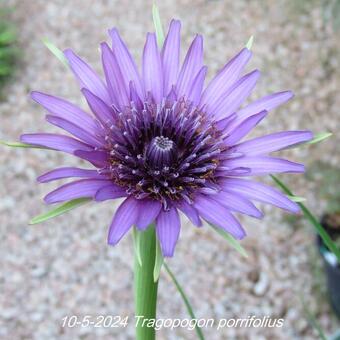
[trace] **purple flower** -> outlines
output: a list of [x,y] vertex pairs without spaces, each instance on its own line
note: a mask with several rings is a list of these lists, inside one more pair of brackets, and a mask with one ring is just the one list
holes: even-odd
[[94,169],[67,167],[55,169],[39,177],[39,182],[47,182],[59,179],[75,177],[80,179],[62,186],[47,195],[44,200],[49,204],[85,197],[98,201],[120,198],[126,198],[116,212],[110,227],[108,239],[109,244],[115,245],[134,224],[141,231],[155,220],[157,236],[164,256],[172,256],[180,233],[180,222],[179,211],[183,212],[195,226],[202,226],[201,218],[226,231],[237,239],[242,239],[246,233],[233,213],[241,213],[258,218],[264,216],[251,201],[265,202],[294,213],[298,211],[298,206],[277,190],[246,178],[250,176],[277,173],[299,173],[304,171],[304,166],[268,154],[312,139],[310,131],[294,131],[280,132],[245,141],[241,141],[271,110],[292,98],[292,93],[288,91],[269,95],[240,108],[253,90],[260,75],[257,70],[241,75],[251,56],[250,50],[244,48],[219,71],[205,88],[204,84],[207,68],[203,63],[203,38],[198,34],[194,39],[181,66],[179,61],[180,51],[180,21],[172,20],[162,51],[157,46],[155,33],[148,33],[143,53],[141,74],[116,29],[109,30],[112,41],[112,48],[105,43],[101,44],[102,63],[105,76],[105,82],[90,67],[71,50],[66,50],[65,55],[87,101],[92,115],[62,99],[38,92],[32,92],[32,98],[48,111],[47,121],[70,133],[73,137],[47,133],[27,134],[21,135],[21,141],[72,154],[92,164]]

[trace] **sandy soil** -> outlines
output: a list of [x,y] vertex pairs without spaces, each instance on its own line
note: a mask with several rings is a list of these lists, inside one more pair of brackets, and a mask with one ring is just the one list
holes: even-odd
[[[117,315],[133,317],[132,271],[133,253],[131,238],[127,236],[115,249],[106,245],[106,234],[115,206],[110,202],[101,205],[91,204],[42,225],[27,226],[27,220],[45,209],[41,199],[54,185],[37,185],[35,178],[43,172],[61,165],[79,164],[73,158],[53,152],[1,148],[0,159],[0,266],[0,339],[134,339],[133,321],[125,328],[63,328],[61,320],[65,315]],[[251,315],[285,319],[283,328],[231,328],[218,331],[214,328],[204,329],[207,339],[317,339],[316,334],[309,325],[300,300],[301,295],[327,333],[331,334],[339,325],[332,314],[325,298],[323,277],[311,227],[275,209],[265,207],[266,217],[261,221],[242,219],[250,236],[242,243],[250,255],[248,259],[242,258],[208,227],[198,230],[185,223],[175,257],[167,262],[185,289],[194,306],[198,318],[246,318]],[[296,96],[292,102],[276,111],[257,129],[257,134],[289,129],[310,129],[316,132],[328,130],[336,132],[339,125],[340,96],[336,96],[339,86],[339,38],[329,23],[323,23],[322,10],[317,1],[179,1],[165,0],[158,4],[165,23],[175,16],[183,22],[183,42],[186,47],[196,32],[203,33],[205,38],[205,57],[210,76],[244,45],[250,35],[255,35],[254,54],[250,67],[262,70],[262,78],[253,96],[255,98],[273,91],[292,89]],[[9,4],[15,7],[13,19],[17,24],[23,59],[14,81],[8,87],[8,96],[0,105],[0,139],[15,140],[22,132],[53,131],[45,122],[42,109],[30,100],[28,94],[34,89],[58,95],[84,106],[77,84],[72,77],[41,43],[41,38],[47,37],[61,48],[71,47],[100,70],[99,43],[107,39],[106,30],[116,25],[136,56],[140,57],[146,31],[152,30],[151,1],[27,0],[10,0]],[[187,317],[184,305],[166,273],[162,273],[159,291],[158,317],[162,318]],[[313,166],[317,160],[336,166],[340,156],[336,153],[339,140],[337,136],[322,144],[289,152],[291,158]],[[317,185],[302,176],[281,176],[294,186],[296,194],[306,197],[308,206],[321,215],[326,206],[326,200],[318,195]],[[196,339],[195,333],[186,329],[163,329],[158,332],[159,339]]]

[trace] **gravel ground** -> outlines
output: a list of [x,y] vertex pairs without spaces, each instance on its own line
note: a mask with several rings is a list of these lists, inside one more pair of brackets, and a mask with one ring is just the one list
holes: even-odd
[[[134,339],[133,321],[125,328],[62,328],[61,319],[66,315],[120,315],[133,317],[132,272],[132,244],[129,236],[114,248],[106,245],[107,228],[115,208],[111,202],[99,205],[92,204],[41,225],[27,227],[27,220],[45,209],[40,198],[55,185],[38,186],[35,181],[38,174],[60,165],[77,164],[74,158],[53,152],[0,148],[0,231],[1,235],[0,310],[0,339],[68,340],[73,339]],[[284,318],[284,326],[280,328],[231,328],[218,331],[214,328],[203,329],[207,339],[317,339],[316,334],[309,325],[300,300],[301,295],[326,332],[330,335],[339,326],[323,294],[323,278],[311,228],[303,223],[289,218],[280,211],[265,207],[266,217],[262,222],[242,219],[250,236],[242,243],[250,255],[248,259],[242,258],[217,235],[207,228],[197,230],[187,224],[183,227],[175,257],[168,262],[193,303],[198,318],[245,318],[250,315]],[[339,39],[330,26],[324,24],[318,1],[182,1],[164,0],[159,5],[164,22],[176,17],[183,21],[183,43],[187,46],[194,33],[199,32],[205,35],[205,56],[211,75],[246,42],[250,35],[255,35],[254,56],[250,67],[262,69],[263,76],[254,94],[254,98],[272,91],[292,89],[297,97],[289,104],[272,113],[256,132],[261,133],[286,129],[308,128],[314,131],[338,130],[340,97],[335,95],[339,85]],[[0,105],[0,139],[15,140],[23,131],[54,130],[45,124],[42,110],[28,98],[29,90],[36,89],[59,95],[82,105],[78,88],[71,75],[42,45],[41,38],[46,36],[61,48],[71,47],[100,70],[98,43],[106,39],[106,29],[116,25],[138,58],[142,49],[145,32],[152,29],[150,14],[151,1],[29,0],[9,0],[9,5],[16,7],[12,17],[17,24],[22,52],[22,63],[14,81],[8,88],[8,97]],[[158,317],[163,318],[187,318],[184,306],[166,273],[162,273],[159,291]],[[311,166],[318,160],[334,165],[340,160],[335,148],[340,141],[334,136],[331,141],[315,146],[289,152],[293,159],[298,159]],[[320,214],[327,203],[317,195],[315,183],[308,183],[304,176],[286,177],[298,194],[307,198],[309,206]],[[185,329],[158,331],[159,339],[195,339],[195,332]]]

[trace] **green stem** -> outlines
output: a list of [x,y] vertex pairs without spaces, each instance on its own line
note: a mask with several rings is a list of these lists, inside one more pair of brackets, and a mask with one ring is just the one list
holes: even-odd
[[148,319],[155,319],[156,317],[157,295],[158,281],[154,282],[154,278],[153,274],[156,256],[156,237],[154,224],[151,224],[145,232],[138,231],[140,234],[138,239],[140,250],[140,258],[142,265],[140,263],[137,254],[135,254],[134,268],[135,300],[136,329],[136,340],[155,340],[155,329],[152,327],[147,327],[147,321],[143,325],[143,320]]

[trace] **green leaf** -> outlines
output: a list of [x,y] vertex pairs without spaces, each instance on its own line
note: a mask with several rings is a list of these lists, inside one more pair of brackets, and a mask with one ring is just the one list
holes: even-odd
[[92,200],[90,199],[92,198],[79,198],[67,202],[45,213],[39,215],[33,218],[29,223],[31,225],[40,223],[60,215],[65,213],[82,205]]
[[16,142],[6,141],[0,140],[0,144],[5,145],[10,147],[27,148],[47,149],[49,149],[49,148],[41,146],[34,145],[22,143],[20,142]]
[[45,45],[55,56],[57,58],[63,63],[66,68],[69,68],[68,62],[63,53],[61,50],[46,38],[43,38],[42,41]]
[[164,41],[164,34],[162,26],[159,12],[158,8],[154,3],[153,6],[152,11],[153,21],[156,33],[158,47],[161,48],[162,48]]
[[321,133],[315,134],[314,138],[311,140],[305,143],[306,144],[314,144],[322,141],[332,136],[332,133],[330,132],[323,132]]
[[159,278],[161,269],[164,261],[163,255],[162,253],[158,239],[156,237],[156,256],[154,268],[153,274],[154,280],[154,282],[157,282]]
[[[175,285],[183,300],[186,306],[188,312],[191,318],[192,319],[196,319],[193,309],[184,291],[181,286],[178,282],[174,275],[171,271],[167,264],[164,261],[164,266],[170,277]],[[195,329],[198,337],[200,340],[204,340],[204,337],[202,332],[200,328],[195,325]]]
[[[322,239],[324,243],[337,258],[339,263],[340,263],[340,250],[332,240],[326,231],[316,218],[309,210],[305,205],[301,203],[297,203],[300,207],[304,215],[316,230]],[[287,186],[275,176],[271,174],[271,176],[274,181],[287,195],[294,196],[293,194]]]
[[290,200],[297,203],[306,201],[307,200],[303,197],[287,195]]
[[241,246],[239,242],[228,233],[221,229],[211,224],[208,224],[221,236],[236,250],[244,257],[248,258],[248,255],[245,249]]
[[140,267],[142,267],[141,251],[140,248],[140,238],[141,234],[140,233],[135,226],[134,228],[133,226],[133,239],[135,254],[137,260]]
[[246,45],[246,47],[249,51],[251,49],[253,44],[254,38],[253,34],[249,39]]
[[310,311],[308,308],[306,303],[302,297],[301,295],[300,297],[302,304],[303,310],[311,326],[315,329],[318,334],[320,339],[325,340],[327,340],[327,338],[320,325],[317,321],[315,317]]

